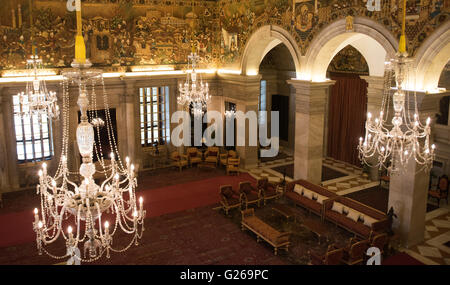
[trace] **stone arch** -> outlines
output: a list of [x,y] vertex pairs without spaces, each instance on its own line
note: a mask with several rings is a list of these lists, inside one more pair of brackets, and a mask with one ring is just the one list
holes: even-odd
[[289,32],[280,27],[273,25],[266,25],[256,30],[250,37],[244,49],[240,64],[241,73],[245,75],[254,75],[258,73],[260,63],[268,52],[276,46],[282,43],[287,47],[293,59],[297,74],[300,72],[300,61],[301,53],[295,40],[289,33]]
[[386,28],[370,19],[362,17],[355,17],[352,31],[346,31],[346,19],[341,19],[336,21],[323,28],[321,32],[316,35],[309,46],[305,56],[302,59],[300,79],[320,82],[326,80],[326,71],[331,61],[338,52],[348,45],[355,47],[365,58],[369,67],[369,72],[370,76],[383,76],[384,72],[384,64],[386,59],[393,58],[398,48],[398,41]]
[[437,89],[440,76],[443,69],[450,59],[450,21],[447,22],[434,31],[424,42],[417,51],[416,56],[415,54],[416,78],[415,89],[418,90],[434,91]]

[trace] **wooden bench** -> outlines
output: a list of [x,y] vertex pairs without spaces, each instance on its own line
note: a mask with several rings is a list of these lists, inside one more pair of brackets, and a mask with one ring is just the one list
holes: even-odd
[[287,251],[290,244],[289,237],[290,239],[290,232],[280,232],[269,225],[254,215],[254,209],[250,208],[243,211],[241,211],[242,215],[242,223],[241,221],[242,230],[248,229],[257,235],[257,243],[261,238],[267,242],[274,247],[274,252],[277,256],[278,248],[282,248]]

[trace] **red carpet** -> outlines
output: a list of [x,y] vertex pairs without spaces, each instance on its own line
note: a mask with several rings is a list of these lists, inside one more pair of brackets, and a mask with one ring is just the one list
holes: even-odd
[[405,253],[398,253],[382,261],[382,265],[424,265],[424,264],[416,259]]
[[[230,184],[237,189],[239,182],[247,180],[254,182],[256,181],[249,174],[245,173],[238,176],[222,176],[196,181],[154,189],[140,191],[136,193],[137,197],[144,196],[144,208],[147,212],[146,217],[154,217],[166,214],[204,206],[214,204],[219,202],[219,189],[220,185]],[[31,242],[35,241],[35,234],[32,228],[32,223],[34,220],[33,210],[34,206],[30,204],[30,210],[0,215],[0,247],[7,247]],[[140,185],[143,189],[146,185]]]

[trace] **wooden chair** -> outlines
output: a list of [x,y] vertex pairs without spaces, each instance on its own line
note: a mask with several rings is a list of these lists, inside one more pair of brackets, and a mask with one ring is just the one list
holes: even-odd
[[219,192],[220,196],[220,202],[224,211],[225,211],[226,215],[228,215],[229,210],[235,208],[239,208],[241,211],[241,201],[239,193],[238,193],[234,190],[233,190],[231,185],[222,185]]
[[227,175],[230,175],[232,173],[236,173],[238,176],[240,173],[240,168],[239,170],[240,162],[240,158],[228,158],[228,162],[226,167],[226,171]]
[[369,247],[375,247],[379,249],[381,254],[383,254],[387,245],[389,240],[388,235],[387,233],[380,233],[378,234],[372,234],[370,238],[369,239]]
[[206,152],[205,153],[205,162],[211,163],[215,163],[216,167],[218,165],[219,157],[219,148],[217,147],[208,147]]
[[179,168],[180,172],[182,169],[182,167],[184,167],[188,166],[188,162],[187,157],[186,155],[181,155],[177,152],[179,151],[173,151],[171,154],[170,158],[172,162],[171,165]]
[[202,154],[197,148],[193,147],[189,147],[186,151],[188,160],[190,166],[192,166],[201,162],[202,162]]
[[257,180],[257,190],[261,190],[262,198],[264,201],[264,205],[266,205],[266,201],[271,199],[275,199],[279,197],[280,197],[280,193],[277,192],[276,185],[273,184],[269,182],[267,177],[263,177]]
[[362,263],[364,259],[366,252],[368,248],[369,241],[367,240],[360,240],[356,238],[351,238],[347,247],[344,248],[343,256],[342,260],[345,264],[349,265],[353,265]]
[[440,201],[441,199],[446,200],[447,205],[448,203],[449,181],[448,176],[444,175],[439,178],[439,179],[436,190],[431,190],[431,188],[428,192],[428,197],[434,198],[437,199],[438,205],[439,207]]
[[252,186],[250,181],[239,182],[239,192],[241,195],[242,204],[245,205],[245,209],[247,209],[249,204],[257,204],[258,207],[260,207],[260,203],[262,199],[261,191],[260,189],[256,189]]
[[234,150],[230,150],[226,153],[222,154],[220,154],[220,161],[219,159],[220,165],[227,167],[228,159],[231,158],[237,158],[237,154]]
[[340,249],[334,246],[335,245],[330,245],[328,248],[326,253],[322,256],[320,256],[312,252],[309,252],[310,258],[310,264],[315,265],[340,265],[342,261],[342,258],[344,253],[343,249]]

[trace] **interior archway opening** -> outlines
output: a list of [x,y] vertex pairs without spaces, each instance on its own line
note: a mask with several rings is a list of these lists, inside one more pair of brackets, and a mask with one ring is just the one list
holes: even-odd
[[259,66],[259,73],[261,76],[261,80],[259,102],[259,111],[267,111],[267,118],[260,117],[260,119],[267,119],[267,123],[269,131],[271,130],[271,118],[270,111],[279,111],[279,125],[280,151],[278,157],[288,154],[293,154],[294,150],[295,130],[295,96],[291,94],[290,87],[286,80],[296,77],[296,66],[289,50],[283,43],[279,43],[266,52]]
[[327,69],[327,77],[336,82],[332,87],[331,86],[326,113],[328,117],[325,123],[324,153],[328,157],[357,166],[361,165],[358,155],[357,144],[358,138],[364,135],[366,114],[367,112],[367,82],[359,77],[369,75],[369,66],[365,58],[356,48],[351,45],[347,45],[336,54],[331,61]]

